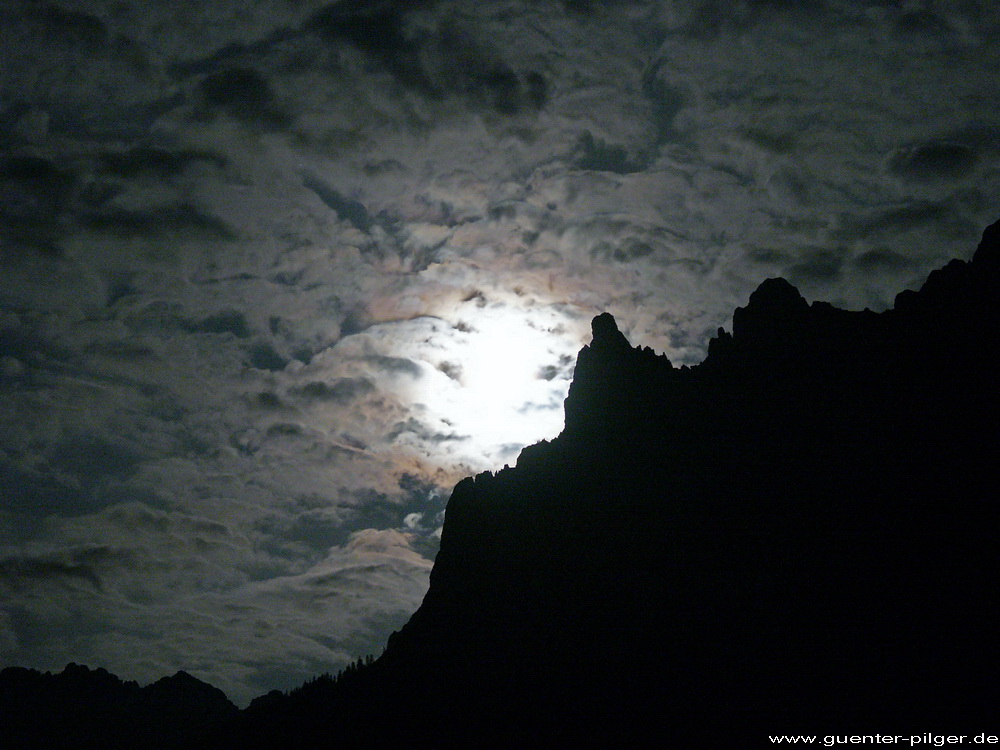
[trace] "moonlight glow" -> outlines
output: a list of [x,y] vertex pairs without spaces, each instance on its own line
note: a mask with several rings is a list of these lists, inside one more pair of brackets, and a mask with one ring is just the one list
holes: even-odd
[[451,377],[452,386],[427,392],[428,407],[460,433],[471,437],[473,445],[488,458],[506,459],[525,445],[557,435],[563,427],[562,403],[568,389],[568,369],[577,343],[554,338],[548,329],[545,312],[500,309],[483,311],[469,321],[469,330],[456,337],[454,353],[458,366]]
[[421,429],[403,421],[395,425],[394,450],[410,449],[424,462],[447,471],[466,469],[495,469],[514,461],[522,447],[558,435],[564,424],[563,406],[585,326],[557,305],[519,306],[515,303],[477,300],[460,303],[442,312],[441,317],[428,317],[378,325],[337,345],[345,355],[386,363],[388,370],[378,384],[379,391],[396,399],[400,407],[419,416]]

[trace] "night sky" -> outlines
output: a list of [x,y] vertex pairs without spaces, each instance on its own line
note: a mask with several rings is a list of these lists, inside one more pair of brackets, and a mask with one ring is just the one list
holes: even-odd
[[700,362],[709,339],[764,278],[784,275],[809,299],[880,311],[951,257],[969,258],[984,227],[1000,217],[1000,10],[988,0],[865,0],[422,2],[251,0],[187,3],[128,0],[0,0],[0,664],[57,670],[74,660],[145,683],[182,669],[221,688],[238,704],[381,650],[388,634],[406,621],[425,593],[450,487],[466,474],[515,463],[520,447],[559,433],[575,358],[595,314],[609,310],[631,342],[665,352],[677,365]]

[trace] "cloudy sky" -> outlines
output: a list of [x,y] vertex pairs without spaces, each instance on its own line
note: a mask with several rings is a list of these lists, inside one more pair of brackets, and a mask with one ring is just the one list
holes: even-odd
[[0,0],[0,664],[58,670],[72,660],[146,682],[182,668],[224,689],[238,703],[381,650],[385,638],[418,606],[426,587],[449,490],[464,474],[514,463],[521,446],[558,433],[573,364],[595,314],[610,310],[632,342],[666,352],[677,364],[701,361],[708,338],[764,278],[785,275],[809,298],[880,310],[950,257],[970,257],[982,228],[1000,217],[999,10],[988,0],[497,1],[251,0],[187,3],[128,0]]

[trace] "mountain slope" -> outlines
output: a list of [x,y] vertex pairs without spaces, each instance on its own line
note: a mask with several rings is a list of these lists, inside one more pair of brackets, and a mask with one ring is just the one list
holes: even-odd
[[768,279],[734,315],[732,335],[720,330],[703,364],[679,369],[647,349],[633,349],[607,313],[594,319],[592,343],[581,351],[566,406],[566,428],[558,438],[523,450],[516,467],[463,480],[452,493],[429,593],[407,625],[391,638],[385,654],[344,689],[330,688],[323,710],[303,710],[303,699],[279,701],[247,724],[306,744],[335,734],[341,742],[434,745],[456,740],[501,746],[531,743],[607,746],[636,735],[684,746],[757,745],[770,733],[971,729],[993,714],[990,689],[1000,657],[993,635],[1000,589],[996,556],[1000,347],[1000,223],[988,228],[972,262],[954,261],[930,276],[920,292],[903,292],[887,313],[849,312],[806,301],[783,279]]

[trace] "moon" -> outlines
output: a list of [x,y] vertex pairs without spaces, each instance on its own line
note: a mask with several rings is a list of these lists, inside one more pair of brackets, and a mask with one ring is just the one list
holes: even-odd
[[429,325],[432,334],[422,339],[412,336],[397,353],[419,363],[423,374],[398,396],[418,415],[423,423],[434,428],[434,435],[425,437],[424,446],[428,461],[446,470],[473,469],[497,469],[513,461],[524,446],[559,435],[564,425],[563,403],[569,388],[577,353],[587,329],[576,312],[556,304],[513,304],[502,301],[484,304],[460,303]]

